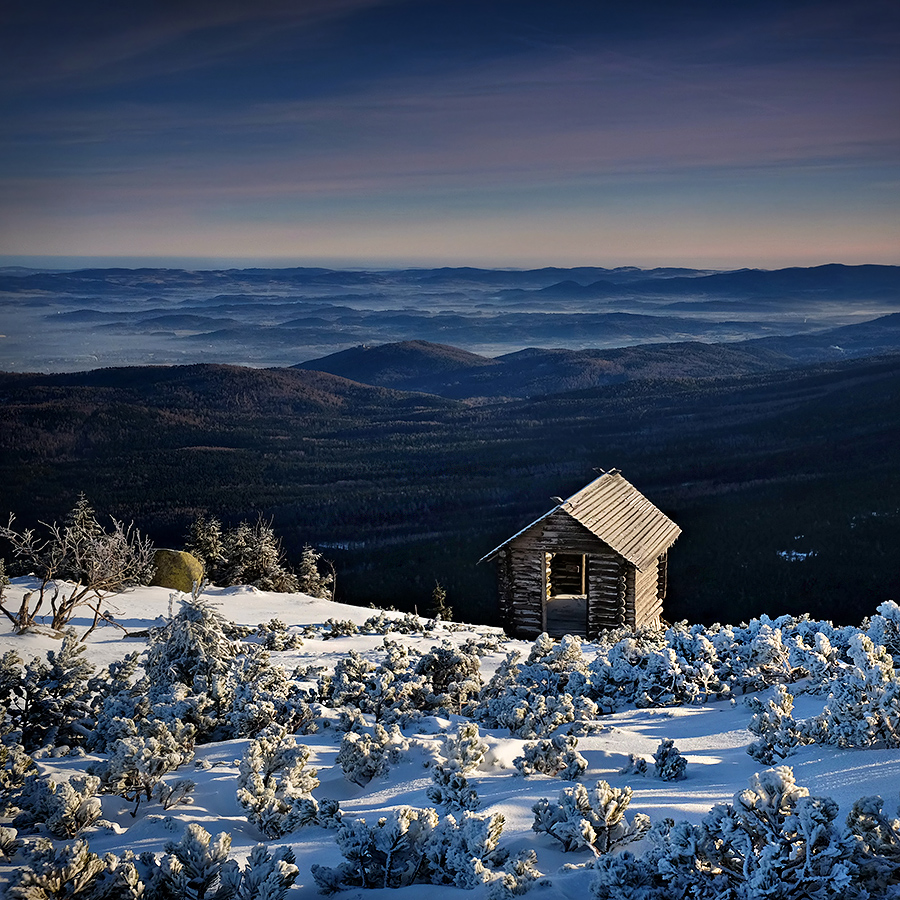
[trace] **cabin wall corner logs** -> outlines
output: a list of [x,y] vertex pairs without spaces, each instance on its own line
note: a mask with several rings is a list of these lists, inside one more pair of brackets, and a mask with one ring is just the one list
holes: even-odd
[[517,637],[532,638],[546,630],[547,554],[561,553],[585,555],[586,563],[586,587],[587,599],[586,636],[591,639],[604,630],[625,626],[633,628],[659,624],[666,585],[666,558],[664,554],[640,571],[568,514],[560,509],[535,523],[505,545],[497,555],[500,612],[508,629]]

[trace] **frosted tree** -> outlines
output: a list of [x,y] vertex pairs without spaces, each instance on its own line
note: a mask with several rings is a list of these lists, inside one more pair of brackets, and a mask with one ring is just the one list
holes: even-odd
[[219,583],[221,576],[221,568],[226,559],[223,529],[221,521],[213,516],[209,517],[201,516],[194,520],[190,526],[185,546],[185,550],[199,559],[203,564],[206,576],[212,583]]
[[239,652],[239,645],[226,636],[226,620],[217,610],[200,596],[200,587],[191,598],[182,595],[181,609],[164,627],[152,630],[145,665],[147,678],[153,686],[171,685],[176,682],[191,686],[198,676],[208,680],[215,675],[224,673],[228,669],[229,660]]
[[673,781],[685,778],[686,761],[671,739],[664,739],[659,745],[654,756],[654,772],[655,776],[665,781]]
[[323,560],[322,555],[309,545],[304,545],[297,569],[297,590],[310,596],[325,599],[332,599],[335,581],[333,567],[330,573],[322,574],[320,570],[321,565],[331,565]]
[[50,628],[62,631],[80,606],[87,606],[94,613],[90,633],[103,615],[101,605],[104,595],[135,585],[148,583],[154,571],[153,547],[134,527],[113,519],[110,530],[101,529],[87,501],[82,498],[63,523],[43,524],[45,534],[39,535],[35,529],[16,530],[12,514],[7,525],[0,527],[0,536],[9,542],[17,564],[35,575],[40,581],[39,589],[24,595],[18,611],[13,612],[0,602],[0,609],[19,631],[32,627],[44,608],[50,616]]

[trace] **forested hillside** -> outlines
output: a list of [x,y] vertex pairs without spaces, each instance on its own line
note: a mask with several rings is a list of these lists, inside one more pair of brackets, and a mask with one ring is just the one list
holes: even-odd
[[203,366],[110,369],[78,374],[0,376],[2,505],[26,524],[61,516],[83,490],[99,512],[134,521],[160,544],[180,546],[191,518],[206,511],[231,522],[261,514],[272,518],[290,556],[311,542],[337,563],[339,597],[347,602],[393,604],[403,608],[425,603],[437,580],[447,588],[451,604],[466,617],[491,620],[495,575],[476,560],[509,536],[594,477],[593,467],[615,467],[685,530],[671,553],[669,617],[711,621],[789,610],[857,622],[876,602],[900,596],[896,555],[900,500],[896,436],[900,431],[900,358],[884,357],[737,378],[643,380],[527,400],[475,404],[366,386],[320,372]]

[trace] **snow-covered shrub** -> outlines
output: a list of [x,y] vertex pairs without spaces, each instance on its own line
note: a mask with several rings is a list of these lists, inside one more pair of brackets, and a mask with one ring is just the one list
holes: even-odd
[[409,749],[409,743],[403,736],[396,724],[392,725],[389,732],[380,724],[376,722],[372,735],[350,731],[344,735],[337,757],[337,761],[348,780],[363,787],[376,776],[387,773],[390,763],[398,761],[403,751]]
[[624,775],[632,775],[630,774],[645,776],[648,772],[648,764],[645,758],[633,754],[629,754],[628,761],[624,767],[619,770],[619,774]]
[[152,795],[167,811],[177,804],[188,804],[192,802],[191,794],[196,786],[195,782],[190,779],[179,779],[171,785],[161,781],[156,784]]
[[378,888],[396,888],[415,883],[447,884],[470,890],[492,878],[491,866],[503,865],[507,854],[497,847],[504,823],[503,815],[481,816],[467,812],[458,820],[449,815],[440,820],[434,810],[405,807],[393,811],[370,827],[363,819],[343,825],[337,832],[337,842],[347,862],[335,868],[313,865],[312,874],[321,892],[329,894],[347,887]]
[[812,643],[807,643],[803,635],[798,635],[796,641],[792,642],[790,653],[791,664],[799,671],[806,671],[808,679],[804,687],[807,693],[818,694],[829,690],[832,679],[839,674],[840,655],[827,636],[821,632],[816,632],[812,637]]
[[134,733],[121,737],[114,742],[109,758],[104,763],[91,765],[90,771],[98,776],[105,792],[119,795],[136,804],[131,815],[136,815],[142,799],[150,800],[164,776],[193,758],[193,727],[189,725],[172,730],[162,721],[154,720],[144,733]]
[[895,666],[900,666],[900,605],[893,600],[884,602],[877,607],[877,612],[870,620],[866,633],[875,645],[884,646],[894,659]]
[[15,900],[49,900],[55,898],[77,900],[138,900],[143,895],[143,885],[133,863],[108,854],[103,858],[90,851],[87,841],[79,840],[58,848],[46,847],[32,854],[27,864],[15,871],[7,890],[7,896]]
[[480,736],[478,725],[472,722],[465,722],[460,725],[455,733],[447,735],[443,743],[442,764],[445,768],[464,773],[472,771],[480,765],[489,748],[486,742]]
[[597,706],[586,695],[575,696],[561,689],[560,684],[567,685],[577,673],[568,673],[562,668],[576,646],[580,657],[580,645],[563,639],[558,647],[549,648],[539,637],[530,658],[538,656],[541,661],[523,665],[518,651],[511,651],[476,699],[470,701],[463,710],[464,714],[492,728],[505,727],[514,735],[527,740],[534,740],[549,734],[563,724],[595,719],[597,713]]
[[545,885],[550,883],[537,868],[537,857],[534,850],[521,851],[517,856],[507,861],[502,874],[491,883],[488,893],[488,900],[504,900],[526,894],[537,884]]
[[221,706],[227,709],[220,724],[227,737],[242,737],[257,734],[273,722],[277,722],[293,733],[311,734],[317,730],[314,713],[303,692],[280,666],[273,665],[267,651],[254,645],[247,645],[245,653],[232,660],[226,676],[215,683],[216,692],[221,699]]
[[646,815],[636,814],[630,822],[625,815],[633,794],[629,787],[620,789],[612,788],[606,781],[600,780],[590,792],[584,785],[578,784],[561,792],[556,804],[543,797],[533,807],[535,818],[532,828],[536,833],[546,833],[560,841],[566,851],[588,848],[598,856],[643,837],[650,828],[650,820]]
[[274,618],[267,623],[261,623],[257,629],[257,633],[260,638],[265,649],[273,651],[281,651],[297,649],[304,644],[300,634],[289,632],[286,624],[280,620]]
[[322,633],[322,639],[324,640],[355,635],[359,632],[359,628],[352,620],[337,620],[333,618],[328,618],[325,623],[329,630]]
[[[651,865],[643,859],[634,857],[628,850],[616,855],[604,855],[593,864],[597,874],[590,884],[591,896],[597,900],[669,900],[679,895],[666,893],[658,887],[658,883]],[[724,893],[718,896],[732,900],[733,894]],[[706,895],[695,894],[698,897]],[[683,893],[684,897],[691,896]]]
[[214,838],[201,826],[190,822],[180,842],[168,841],[165,846],[165,855],[158,862],[152,853],[141,854],[138,870],[146,887],[145,896],[152,900],[167,900],[171,898],[190,898],[194,900],[226,900],[234,895],[241,882],[241,873],[237,862],[227,860],[231,844],[231,836],[223,831]]
[[[881,796],[868,796],[856,801],[847,819],[848,828],[857,840],[857,851],[862,879],[885,888],[889,884],[900,885],[900,819],[890,819],[882,812],[883,802]],[[900,895],[900,886],[896,890]]]
[[666,781],[679,780],[685,778],[686,760],[674,745],[674,741],[670,739],[664,739],[659,745],[653,756],[654,760],[654,773],[657,778]]
[[22,847],[22,842],[18,837],[17,829],[4,826],[0,826],[0,859],[10,860]]
[[68,629],[58,651],[48,651],[46,660],[35,657],[23,668],[17,654],[8,651],[0,660],[0,705],[6,708],[8,718],[7,727],[19,731],[19,741],[28,752],[49,744],[65,744],[71,746],[83,744],[93,728],[94,720],[89,682],[95,668],[83,657],[85,646],[78,639],[73,629]]
[[432,770],[432,779],[434,783],[428,788],[427,795],[432,801],[453,810],[476,810],[480,804],[480,800],[474,787],[469,784],[466,774],[476,769],[483,759],[489,747],[480,737],[478,725],[472,722],[467,722],[460,725],[455,734],[448,735],[444,741],[442,757]]
[[524,775],[542,774],[555,775],[567,780],[576,780],[587,768],[587,761],[576,749],[578,741],[576,737],[565,735],[557,735],[552,738],[526,744],[523,749],[523,755],[513,760],[513,765]]
[[462,771],[451,769],[439,763],[432,768],[432,777],[433,783],[426,791],[429,800],[452,811],[475,810],[480,806],[480,799],[475,788],[469,784],[467,777]]
[[181,609],[165,626],[150,630],[150,642],[144,667],[149,684],[156,686],[167,686],[177,682],[191,687],[198,675],[208,679],[227,670],[229,660],[241,650],[240,646],[225,635],[225,618],[208,602],[201,598],[199,589],[191,596],[181,595]]
[[23,751],[20,745],[8,745],[0,744],[0,815],[8,815],[16,807],[15,800],[28,777],[36,772],[35,764],[31,757]]
[[853,663],[840,679],[835,680],[822,713],[809,726],[810,737],[821,743],[832,743],[844,747],[870,747],[877,746],[900,747],[900,676],[895,669],[892,657],[883,646],[874,644],[866,634],[858,632],[849,640],[848,653]]
[[315,818],[316,810],[308,801],[310,793],[319,785],[316,769],[307,766],[310,753],[308,746],[301,745],[281,726],[273,725],[257,739],[250,742],[246,754],[241,762],[237,798],[242,807],[247,810],[248,820],[255,825],[269,838],[276,838],[288,833]]
[[747,728],[753,733],[759,736],[759,740],[750,744],[747,752],[755,759],[769,765],[790,755],[796,747],[809,742],[809,737],[792,717],[793,697],[784,685],[775,685],[766,701],[762,701],[756,696],[747,697],[747,705],[755,713]]
[[447,642],[440,646],[434,646],[417,661],[414,671],[416,675],[423,676],[431,683],[433,694],[438,695],[430,704],[432,709],[443,709],[446,713],[457,714],[469,700],[478,694],[482,687],[482,680],[480,674],[480,660],[477,654],[460,649]]
[[[832,799],[811,797],[806,789],[796,785],[791,768],[782,766],[752,776],[749,788],[736,794],[732,804],[716,805],[697,827],[684,822],[666,827],[654,835],[658,845],[646,858],[671,896],[721,897],[726,889],[739,899],[772,898],[791,900],[799,896],[837,898],[847,896],[849,887],[858,884],[854,837],[834,823],[839,809]],[[669,896],[663,892],[654,896]]]
[[20,791],[16,802],[21,812],[13,819],[13,824],[17,829],[32,828],[42,825],[54,836],[60,838],[72,838],[101,817],[101,805],[96,795],[100,786],[100,779],[91,775],[73,775],[68,780],[58,781],[33,773],[27,777]]

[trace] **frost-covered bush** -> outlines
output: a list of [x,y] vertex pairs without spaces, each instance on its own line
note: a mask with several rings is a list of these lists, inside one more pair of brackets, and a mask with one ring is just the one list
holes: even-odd
[[647,775],[648,771],[648,765],[646,759],[633,754],[629,754],[628,761],[624,767],[618,773],[622,775]]
[[452,811],[475,810],[480,806],[480,799],[475,788],[471,786],[465,774],[461,771],[448,768],[439,763],[433,767],[432,774],[433,784],[429,786],[426,792],[429,800]]
[[513,735],[528,740],[534,740],[551,733],[563,724],[595,719],[598,711],[595,704],[584,694],[576,696],[562,690],[561,685],[567,685],[578,673],[568,674],[564,668],[576,648],[580,657],[580,645],[563,639],[559,648],[546,649],[545,643],[539,637],[529,658],[540,656],[541,661],[522,665],[518,651],[512,651],[501,664],[476,701],[469,701],[464,710],[465,714],[492,728],[507,728]]
[[504,900],[526,894],[537,884],[546,885],[550,883],[537,868],[537,857],[534,850],[521,851],[517,856],[507,862],[501,875],[491,883],[488,893],[488,900]]
[[349,887],[376,888],[399,888],[415,883],[446,884],[469,890],[492,879],[492,866],[502,865],[508,855],[497,847],[504,823],[503,815],[481,816],[467,811],[459,820],[449,815],[440,820],[434,810],[403,807],[382,818],[372,827],[362,819],[344,825],[337,831],[337,842],[347,862],[335,868],[313,865],[312,873],[320,892],[328,894]]
[[513,765],[524,775],[542,774],[555,775],[567,780],[576,780],[587,768],[587,761],[577,750],[577,737],[565,735],[557,735],[552,738],[526,744],[523,749],[523,755],[513,760]]
[[201,585],[192,597],[181,595],[181,609],[165,626],[150,630],[150,642],[144,667],[149,684],[156,686],[169,686],[176,683],[192,686],[198,676],[208,679],[227,670],[229,660],[241,650],[240,646],[226,636],[225,618],[208,602],[200,596]]
[[267,651],[253,645],[247,645],[244,654],[232,660],[225,678],[215,681],[215,688],[224,710],[220,727],[228,737],[252,736],[276,721],[293,733],[311,734],[317,730],[314,713],[306,699],[305,694],[287,674],[283,668],[272,664]]
[[894,659],[895,666],[900,666],[900,605],[893,601],[886,601],[878,606],[876,613],[868,623],[867,636],[872,640],[873,644],[884,646]]
[[14,614],[0,603],[0,609],[12,622],[17,632],[33,626],[45,603],[50,627],[55,630],[64,629],[79,607],[86,606],[94,613],[91,632],[102,616],[101,603],[105,594],[121,591],[129,586],[149,583],[155,570],[153,546],[137,530],[112,518],[111,531],[104,530],[86,498],[82,496],[62,523],[44,524],[45,534],[40,537],[33,528],[18,532],[13,526],[14,518],[11,514],[7,525],[0,527],[0,537],[11,543],[14,560],[22,570],[35,575],[40,581],[39,589],[25,594],[18,610]]
[[283,900],[299,873],[293,852],[290,847],[279,847],[271,851],[262,844],[253,847],[243,870],[236,861],[228,859],[232,836],[223,832],[214,838],[198,824],[190,823],[179,842],[168,841],[163,855],[159,860],[150,852],[142,853],[135,869],[142,880],[143,900]]
[[436,696],[430,700],[430,708],[452,714],[458,714],[470,699],[477,696],[483,685],[480,673],[480,660],[477,654],[456,647],[449,643],[431,648],[428,653],[423,654],[415,665],[414,673],[427,679],[431,686],[431,690]]
[[477,723],[467,722],[460,725],[455,734],[448,735],[444,742],[442,756],[432,770],[433,784],[426,790],[429,799],[452,810],[475,810],[481,804],[477,792],[469,783],[466,774],[476,769],[482,761],[488,749],[487,743],[481,740]]
[[786,900],[802,896],[843,897],[855,881],[855,840],[849,832],[834,824],[839,809],[832,799],[811,797],[806,789],[796,785],[792,770],[785,765],[752,776],[749,788],[736,794],[732,804],[715,806],[698,827],[682,823],[672,828],[661,838],[662,852],[657,851],[657,869],[670,886],[683,890],[686,885],[703,886],[707,892],[699,896],[717,896],[709,891],[716,885],[734,884],[737,897],[771,897]]
[[322,633],[322,638],[325,640],[332,638],[351,636],[359,633],[359,628],[352,620],[337,620],[333,618],[328,618],[325,623],[329,630]]
[[143,885],[133,863],[109,854],[102,858],[91,851],[86,841],[80,840],[55,848],[47,846],[31,854],[27,864],[14,871],[6,895],[14,900],[50,900],[54,898],[77,900],[138,900],[143,894]]
[[442,764],[445,768],[464,773],[472,771],[480,765],[489,748],[487,744],[480,736],[478,725],[472,722],[465,722],[459,726],[454,734],[448,734],[443,743]]
[[612,788],[606,781],[600,780],[590,792],[584,785],[578,784],[561,792],[556,804],[543,797],[533,807],[535,818],[532,828],[536,833],[546,833],[560,841],[566,851],[589,849],[596,855],[604,854],[643,837],[650,829],[650,820],[646,815],[636,814],[630,822],[625,815],[632,797],[632,790],[627,787],[620,789]]
[[241,762],[237,794],[238,803],[247,811],[248,820],[259,828],[266,837],[277,838],[315,820],[317,807],[310,802],[309,794],[319,785],[316,769],[307,766],[310,750],[304,745],[298,745],[295,739],[281,726],[273,725],[257,739],[250,742],[246,754]]
[[671,739],[664,739],[659,745],[654,755],[654,773],[657,778],[666,781],[679,780],[685,778],[686,761]]
[[0,815],[9,815],[16,807],[16,799],[27,778],[36,772],[36,768],[31,756],[25,753],[19,745],[6,745],[0,744]]
[[769,765],[790,755],[796,747],[809,742],[809,736],[792,717],[793,697],[784,685],[775,685],[765,702],[756,696],[747,697],[747,704],[754,714],[747,728],[753,733],[759,736],[759,740],[750,744],[747,752],[755,759]]
[[303,640],[300,634],[289,632],[287,624],[277,619],[273,619],[266,623],[261,623],[257,629],[257,633],[260,638],[265,649],[273,651],[281,651],[297,649],[303,645]]
[[194,731],[191,725],[171,728],[159,720],[154,720],[144,733],[137,733],[133,722],[123,723],[123,731],[130,726],[136,732],[119,738],[114,742],[109,757],[104,763],[91,765],[90,771],[97,775],[105,792],[119,795],[135,803],[132,815],[136,815],[142,799],[150,800],[165,776],[193,758]]
[[337,757],[337,762],[348,780],[361,786],[366,785],[374,777],[387,773],[390,763],[398,761],[403,751],[409,749],[409,743],[403,736],[396,724],[392,725],[389,732],[380,724],[376,722],[372,735],[350,731],[344,735]]
[[842,747],[900,747],[900,676],[895,668],[892,656],[882,645],[875,645],[870,637],[858,631],[849,641],[848,652],[853,663],[833,685],[822,713],[808,725],[808,735],[817,742],[836,744]]
[[890,819],[882,812],[883,802],[881,796],[870,796],[856,800],[847,820],[848,828],[857,841],[857,854],[861,877],[868,882],[884,886],[891,884],[896,886],[896,893],[900,896],[900,818]]
[[92,692],[89,683],[95,668],[83,657],[85,647],[69,628],[58,651],[48,651],[46,660],[35,657],[23,668],[21,659],[11,650],[0,657],[0,705],[7,711],[7,727],[19,732],[19,741],[28,752],[49,744],[82,745],[90,735],[95,721],[92,705]]
[[100,786],[100,779],[91,775],[73,775],[68,780],[56,781],[33,772],[25,780],[16,800],[20,813],[12,820],[16,829],[33,829],[42,826],[54,836],[60,838],[73,838],[101,817],[101,805],[96,795]]

